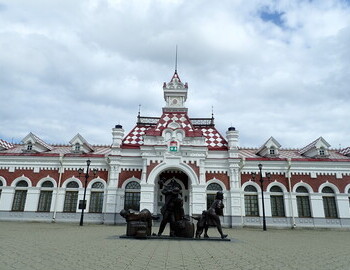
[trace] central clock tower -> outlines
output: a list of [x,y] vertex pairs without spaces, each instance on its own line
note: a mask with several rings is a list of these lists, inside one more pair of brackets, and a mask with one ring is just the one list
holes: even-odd
[[186,102],[187,98],[188,84],[186,83],[182,83],[178,75],[176,69],[175,72],[172,78],[169,83],[164,83],[163,88],[164,94],[164,98],[166,102],[166,106],[163,109],[163,111],[172,112],[172,111],[181,112],[187,112],[187,108],[184,107],[184,103]]

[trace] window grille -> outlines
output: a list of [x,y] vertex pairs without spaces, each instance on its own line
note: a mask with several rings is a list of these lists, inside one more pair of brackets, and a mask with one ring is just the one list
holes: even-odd
[[48,191],[42,190],[41,189],[40,194],[38,206],[38,212],[50,212],[51,203],[52,199],[52,191]]

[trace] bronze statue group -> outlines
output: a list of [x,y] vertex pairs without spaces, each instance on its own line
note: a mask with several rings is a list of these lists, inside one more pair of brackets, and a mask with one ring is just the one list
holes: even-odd
[[[162,218],[157,236],[160,237],[163,233],[166,226],[169,222],[170,228],[170,237],[175,237],[194,238],[194,224],[187,218],[185,216],[183,205],[183,200],[180,195],[180,190],[174,179],[172,180],[166,185],[164,185],[165,180],[159,180],[158,183],[162,193],[165,197],[165,202],[161,209]],[[214,201],[208,210],[204,210],[200,216],[192,216],[193,219],[197,220],[197,226],[195,234],[195,238],[200,238],[204,230],[204,238],[209,238],[208,233],[209,227],[216,227],[219,232],[222,239],[226,238],[228,235],[223,233],[219,216],[223,216],[223,210],[224,206],[223,201],[223,194],[220,190],[217,194]],[[151,236],[152,220],[156,220],[159,218],[152,215],[149,210],[144,209],[142,211],[124,210],[119,213],[127,220],[127,236],[142,238],[144,237]]]

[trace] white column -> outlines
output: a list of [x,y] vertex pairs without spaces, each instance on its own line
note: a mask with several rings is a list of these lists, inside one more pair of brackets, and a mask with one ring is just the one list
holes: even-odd
[[141,182],[141,191],[140,206],[140,210],[144,209],[148,209],[151,213],[156,213],[156,208],[157,202],[154,202],[154,184],[150,184],[144,183]]
[[38,203],[39,199],[40,189],[36,187],[31,187],[33,188],[28,188],[27,193],[27,194],[24,211],[33,211],[33,212],[37,211]]
[[198,215],[196,214],[201,214],[203,210],[206,210],[206,185],[204,184],[200,184],[198,185],[192,185],[192,188],[190,196],[190,215],[193,214]]
[[349,200],[348,194],[337,194],[336,197],[337,204],[338,206],[338,210],[339,218],[350,218]]
[[324,218],[325,216],[324,212],[323,203],[322,194],[310,194],[310,200],[312,213],[312,217],[317,218]]
[[12,207],[13,197],[14,199],[14,193],[15,191],[13,187],[3,187],[2,190],[0,201],[0,210],[5,211],[11,211]]

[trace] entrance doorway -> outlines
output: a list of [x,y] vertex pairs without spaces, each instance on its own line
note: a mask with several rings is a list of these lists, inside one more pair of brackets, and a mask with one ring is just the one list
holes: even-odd
[[172,181],[175,181],[176,185],[180,190],[180,197],[182,198],[183,202],[183,206],[185,214],[187,217],[190,213],[189,212],[189,201],[190,197],[189,194],[188,181],[188,177],[185,173],[181,171],[172,170],[168,170],[163,172],[159,175],[156,186],[156,191],[155,193],[157,197],[156,201],[158,202],[157,207],[157,214],[161,214],[160,208],[164,205],[165,201],[165,196],[160,192],[162,191],[158,183],[158,180],[161,179],[164,181],[164,186],[168,184]]

